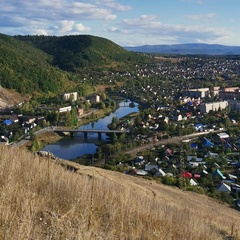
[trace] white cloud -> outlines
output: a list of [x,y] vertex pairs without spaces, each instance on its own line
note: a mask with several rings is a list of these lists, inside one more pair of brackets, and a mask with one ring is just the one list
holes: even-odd
[[[128,6],[118,3],[114,0],[50,0],[35,0],[37,1],[27,0],[20,1],[16,0],[0,0],[0,32],[6,32],[6,34],[10,34],[15,31],[15,34],[26,34],[32,34],[39,31],[56,35],[62,34],[63,32],[76,31],[84,32],[85,31],[90,31],[90,22],[93,21],[103,21],[101,22],[116,20],[116,11],[125,11],[131,9]],[[62,28],[58,23],[62,22]],[[59,25],[58,27],[53,28],[54,25]],[[44,26],[39,27],[43,22]],[[90,21],[89,24],[85,22]],[[65,22],[67,26],[64,26]]]
[[119,12],[131,10],[131,7],[127,5],[124,5],[119,3],[114,0],[84,0],[87,2],[91,2],[99,6],[104,6],[111,9],[115,12]]
[[142,15],[135,19],[124,19],[122,23],[122,29],[124,29],[121,34],[130,35],[136,35],[140,38],[146,38],[146,35],[149,42],[162,41],[165,39],[168,43],[178,43],[183,42],[187,43],[198,42],[214,42],[220,39],[226,39],[231,33],[229,29],[222,28],[213,26],[197,25],[193,25],[167,24],[157,21],[157,16],[152,16]]
[[118,28],[116,27],[111,27],[107,29],[111,32],[117,32],[118,30]]
[[207,14],[192,15],[189,15],[188,17],[189,19],[197,21],[206,21],[215,17],[217,15],[214,13],[209,13]]

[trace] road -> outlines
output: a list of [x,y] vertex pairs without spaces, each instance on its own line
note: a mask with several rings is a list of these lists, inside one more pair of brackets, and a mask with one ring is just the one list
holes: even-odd
[[[20,147],[24,145],[30,140],[30,136],[28,136],[18,142],[13,144],[12,146],[16,147]],[[53,131],[53,128],[51,127],[48,127],[41,129],[33,133],[36,135],[39,135],[44,134],[44,133]]]
[[[187,135],[174,137],[166,139],[161,139],[163,140],[156,141],[146,144],[143,145],[130,150],[128,150],[124,153],[127,154],[129,154],[134,157],[138,155],[138,152],[148,149],[151,149],[155,147],[156,146],[164,145],[169,144],[178,143],[178,144],[185,140],[191,139],[197,137],[209,134],[210,132],[199,132],[200,133],[195,133]],[[215,132],[211,132],[212,133],[220,132],[218,131],[213,131]]]

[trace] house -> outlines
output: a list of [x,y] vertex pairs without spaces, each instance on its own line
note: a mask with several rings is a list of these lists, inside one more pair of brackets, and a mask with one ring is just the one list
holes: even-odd
[[216,189],[220,192],[230,193],[231,191],[231,187],[225,183],[223,183]]
[[202,173],[206,175],[208,174],[208,173],[204,168],[202,172]]
[[[214,143],[213,143],[209,140],[205,138],[204,137],[203,146],[206,147],[213,147],[214,145]],[[211,154],[210,151],[209,154]]]
[[10,119],[6,119],[4,122],[5,125],[8,126],[12,124],[12,121]]
[[229,137],[229,135],[227,133],[223,132],[219,133],[216,135],[221,139],[228,139]]
[[80,116],[84,114],[84,109],[82,108],[78,108],[77,111],[78,116]]
[[189,179],[193,177],[194,176],[190,173],[186,171],[184,172],[183,172],[181,176],[184,178],[189,178]]
[[166,156],[172,156],[173,154],[172,155],[172,150],[171,149],[167,148],[165,152]]
[[18,123],[19,121],[18,115],[16,114],[12,114],[12,117],[11,115],[10,120],[14,123]]
[[189,172],[185,171],[186,172],[183,172],[181,176],[184,178],[190,178],[188,179],[193,178],[200,178],[202,177],[198,174],[193,174]]
[[89,97],[90,103],[99,103],[100,101],[100,96],[96,94],[94,94]]
[[226,178],[219,169],[216,169],[212,174],[213,178],[214,176],[218,176],[222,179],[226,179]]
[[144,158],[142,157],[144,156],[139,156],[133,161],[134,165],[139,166],[143,165],[145,162]]
[[193,186],[197,186],[198,185],[197,182],[192,179],[190,179],[190,185]]
[[240,185],[233,183],[231,185],[231,190],[234,192],[239,193],[240,191]]
[[202,162],[203,158],[199,158],[196,156],[187,156],[187,161],[190,162],[188,161]]
[[76,101],[77,101],[78,94],[76,93],[78,92],[70,92],[72,93],[67,93],[63,94],[63,99],[65,100],[69,100],[71,97],[72,101]]
[[159,168],[158,165],[154,164],[146,164],[145,167],[145,171],[147,171],[148,172],[153,170],[158,171]]
[[196,143],[190,143],[190,147],[193,149],[198,149],[198,144]]
[[206,155],[203,157],[207,157],[218,158],[219,155],[217,153],[213,153],[209,151],[208,151]]
[[21,125],[26,123],[30,124],[35,122],[36,121],[36,117],[34,116],[27,116],[19,115],[18,118],[19,118],[19,122]]
[[161,169],[157,169],[159,170],[155,172],[153,176],[153,177],[157,177],[166,176],[166,173]]
[[8,145],[9,143],[9,139],[7,137],[3,136],[1,136],[0,139],[0,144]]
[[199,164],[195,162],[189,162],[189,166],[193,168],[195,168],[199,166]]
[[196,99],[199,98],[204,98],[208,96],[209,96],[209,88],[200,88],[196,89],[192,89],[184,90],[182,93],[183,96],[185,96]]
[[236,179],[237,181],[237,176],[236,176],[232,174],[228,174],[229,179],[231,179],[235,181]]
[[71,106],[66,106],[68,107],[62,107],[58,109],[59,114],[60,113],[69,112],[73,109],[72,108]]
[[178,121],[182,121],[182,119],[183,119],[181,114],[173,114],[173,120]]
[[194,124],[196,125],[194,126],[196,131],[200,131],[199,132],[203,131],[203,124],[201,123],[196,123],[198,124]]
[[127,174],[130,175],[137,176],[135,175],[144,176],[148,175],[148,172],[144,171],[145,170],[138,169],[134,167],[128,171]]

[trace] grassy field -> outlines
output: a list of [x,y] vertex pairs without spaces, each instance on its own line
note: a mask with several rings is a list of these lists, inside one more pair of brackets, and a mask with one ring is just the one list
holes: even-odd
[[143,179],[92,167],[82,166],[72,162],[61,160],[44,159],[25,150],[12,147],[0,146],[0,213],[0,239],[14,240],[29,239],[79,239],[88,240],[96,239],[103,240],[118,239],[141,240],[196,239],[240,239],[240,215],[237,211],[210,199],[205,196],[190,192],[186,192]]

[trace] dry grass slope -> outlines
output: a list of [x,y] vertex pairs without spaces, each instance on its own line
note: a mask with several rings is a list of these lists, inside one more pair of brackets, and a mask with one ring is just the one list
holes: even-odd
[[0,85],[0,108],[4,108],[12,106],[20,103],[27,99],[27,96],[24,97],[19,94],[19,93],[14,90],[12,90],[4,88]]
[[[59,240],[64,239],[103,240],[114,239],[133,240],[162,239],[166,240],[171,239],[226,239],[230,235],[239,240],[240,219],[239,212],[211,200],[204,196],[182,191],[145,180],[96,168],[83,166],[66,161],[56,161],[40,158],[22,149],[0,146],[0,197],[1,201],[0,208],[0,239],[21,239],[55,239]],[[67,170],[67,164],[71,165],[75,172]]]

